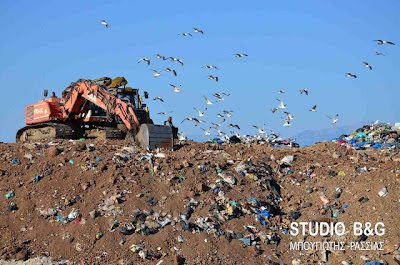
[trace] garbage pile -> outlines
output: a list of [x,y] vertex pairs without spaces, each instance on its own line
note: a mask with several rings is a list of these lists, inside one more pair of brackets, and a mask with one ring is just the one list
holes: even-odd
[[219,138],[218,137],[208,140],[207,143],[230,144],[244,143],[245,144],[251,143],[252,144],[264,144],[268,146],[275,147],[301,147],[297,142],[296,144],[296,139],[289,138],[285,139],[280,138],[277,134],[269,135],[256,135],[252,136],[246,135],[242,136],[238,135],[226,136]]
[[349,135],[342,135],[337,138],[331,140],[339,144],[344,145],[349,147],[353,147],[357,150],[376,149],[389,151],[398,149],[400,146],[400,123],[396,123],[393,125],[385,123],[387,124],[366,125],[354,131]]
[[[384,264],[385,259],[391,265],[398,257],[400,232],[399,228],[400,213],[398,209],[400,202],[398,154],[391,152],[383,156],[380,152],[363,153],[334,143],[322,143],[304,148],[274,148],[273,145],[254,142],[233,144],[181,142],[177,150],[148,152],[119,141],[78,140],[19,144],[0,144],[0,245],[0,260],[25,260],[40,257],[50,257],[54,260],[76,264],[324,264]],[[386,231],[383,236],[371,235],[355,236],[351,233],[327,236],[295,235],[290,234],[292,222],[322,222],[344,222],[349,230],[354,222],[384,222]],[[290,250],[290,244],[295,242],[340,241],[347,243],[373,241],[384,242],[384,251],[349,250],[345,251]]]

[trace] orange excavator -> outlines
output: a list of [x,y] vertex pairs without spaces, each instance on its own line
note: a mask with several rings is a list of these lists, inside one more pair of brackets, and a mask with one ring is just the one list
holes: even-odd
[[[45,99],[31,105],[26,106],[25,117],[26,126],[18,131],[16,135],[16,141],[21,142],[56,139],[98,138],[103,139],[125,139],[137,142],[141,147],[151,150],[158,148],[166,148],[171,149],[178,129],[172,125],[172,117],[168,119],[169,125],[154,125],[150,117],[148,109],[142,102],[142,98],[139,94],[139,90],[126,86],[128,81],[123,77],[112,78],[105,77],[94,80],[87,80],[81,79],[73,83],[64,90],[61,98],[57,97],[54,92],[50,98],[46,98],[49,91],[44,92]],[[145,90],[144,97],[148,99],[148,94]]]

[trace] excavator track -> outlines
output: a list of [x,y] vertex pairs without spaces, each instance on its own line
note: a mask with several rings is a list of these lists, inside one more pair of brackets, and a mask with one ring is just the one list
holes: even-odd
[[94,129],[86,130],[85,134],[85,138],[90,138],[103,139],[101,140],[108,139],[113,139],[118,140],[125,139],[125,135],[127,134],[117,128],[109,127],[95,127]]
[[19,130],[16,135],[16,142],[25,142],[42,140],[63,139],[74,139],[74,132],[73,128],[69,125],[56,123],[41,123],[43,124],[29,125],[24,127]]

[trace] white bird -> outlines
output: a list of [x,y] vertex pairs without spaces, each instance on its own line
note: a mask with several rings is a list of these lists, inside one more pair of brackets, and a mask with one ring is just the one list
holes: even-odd
[[221,126],[222,124],[223,123],[227,120],[223,119],[220,123],[217,124],[212,122],[213,125],[217,128]]
[[314,105],[310,110],[309,108],[309,111],[314,112],[318,111],[316,109],[316,107],[318,106]]
[[247,57],[249,55],[245,54],[233,54],[236,55],[234,56],[239,58],[243,57]]
[[190,33],[180,33],[176,35],[188,36],[191,36],[192,38],[192,34]]
[[368,69],[372,70],[371,64],[370,66],[367,62],[362,62],[365,64],[365,68],[370,68]]
[[226,116],[229,118],[232,117],[232,112],[234,111],[230,111],[224,110],[223,113],[227,115]]
[[170,68],[166,68],[165,71],[168,72],[172,72],[176,77],[177,75],[176,70]]
[[179,133],[178,136],[178,140],[181,141],[186,141],[187,139],[187,137],[185,133],[183,132],[181,133]]
[[219,69],[215,66],[211,65],[205,65],[207,66],[203,66],[202,68],[211,69],[217,69],[217,70]]
[[379,122],[379,120],[376,120],[375,123],[374,121],[372,125],[374,126],[378,124]]
[[204,34],[204,32],[203,31],[198,29],[199,28],[193,28],[193,29],[195,33],[199,33]]
[[214,81],[218,82],[218,76],[209,75],[208,78],[208,79],[212,80],[216,80]]
[[206,136],[210,135],[212,127],[208,127],[210,128],[207,130],[206,130],[202,128],[201,128],[204,132],[205,137]]
[[379,52],[375,52],[375,55],[384,56],[386,56],[384,54]]
[[285,123],[283,125],[284,127],[288,127],[291,126],[290,121],[290,119],[285,119]]
[[278,109],[285,109],[286,107],[286,106],[283,102],[282,100],[276,99],[280,102],[280,106],[279,104]]
[[300,89],[300,94],[306,93],[304,94],[308,95],[308,90],[306,89],[302,89],[301,91]]
[[221,97],[221,94],[217,93],[216,93],[211,94],[219,100],[217,101],[222,101],[225,99]]
[[148,65],[150,65],[150,59],[147,58],[143,58],[139,60],[138,63],[142,62],[143,61],[147,62]]
[[265,133],[264,126],[262,129],[255,125],[252,126],[258,130],[258,134],[261,135],[266,134],[266,131]]
[[207,106],[208,105],[212,105],[213,104],[207,97],[203,96],[206,101]]
[[238,129],[239,131],[240,129],[239,125],[230,123],[228,126],[230,127],[228,128],[233,128],[234,127]]
[[[167,115],[169,113],[165,112],[160,112],[157,114],[162,115]],[[172,113],[172,112],[173,111],[169,112]]]
[[221,114],[217,114],[217,118],[222,118],[225,117]]
[[395,45],[393,42],[381,40],[373,40],[378,42],[378,45],[387,44]]
[[186,118],[180,123],[182,123],[187,120],[188,121],[195,121],[195,126],[196,126],[200,123],[205,122],[196,118]]
[[160,76],[162,74],[157,71],[153,69],[149,69],[151,70],[155,73],[153,75],[155,78]]
[[167,59],[171,59],[172,61],[176,61],[179,62],[183,67],[184,64],[182,60],[177,58],[172,57],[168,57]]
[[224,133],[226,132],[220,131],[222,130],[217,129],[218,136],[220,136],[220,137],[226,134]]
[[164,57],[166,56],[161,56],[160,54],[156,54],[156,58],[159,59],[167,60],[169,58]]
[[354,74],[348,73],[345,74],[346,76],[347,77],[357,78],[358,77]]
[[284,112],[287,116],[287,119],[292,120],[294,119],[294,115],[293,117],[290,112],[288,112],[284,111]]
[[180,86],[178,87],[172,84],[169,85],[172,86],[174,88],[173,92],[178,92],[176,93],[180,92],[182,85],[178,85]]
[[162,102],[164,102],[164,100],[160,97],[154,97],[153,100],[158,100]]
[[99,22],[101,23],[101,24],[106,26],[107,29],[109,26],[109,24],[104,20],[103,20]]
[[281,89],[283,90],[279,90],[278,94],[281,94],[285,92],[285,89]]
[[326,115],[328,118],[332,120],[332,125],[336,126],[336,124],[338,120],[338,114],[335,114],[337,115],[333,118],[330,117]]
[[202,112],[196,108],[194,106],[194,110],[198,112],[198,117],[202,117],[206,115],[205,114],[207,110],[207,108]]

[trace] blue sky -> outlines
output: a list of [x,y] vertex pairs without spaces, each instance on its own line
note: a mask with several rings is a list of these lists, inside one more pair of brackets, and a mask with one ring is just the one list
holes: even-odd
[[[400,2],[395,0],[377,1],[367,0],[337,1],[213,1],[34,1],[2,0],[0,4],[0,15],[2,19],[0,50],[0,79],[1,87],[0,107],[3,125],[0,129],[0,141],[13,141],[17,130],[24,125],[24,106],[42,99],[43,88],[58,94],[72,82],[80,78],[93,79],[105,76],[125,76],[131,86],[149,91],[150,97],[161,96],[166,102],[147,100],[154,122],[159,123],[166,119],[156,114],[162,111],[171,111],[175,124],[190,135],[203,134],[190,123],[179,124],[186,117],[196,117],[193,106],[203,110],[206,106],[202,95],[212,98],[213,92],[223,92],[232,94],[225,101],[210,106],[205,118],[208,123],[201,127],[208,128],[211,121],[218,121],[215,115],[223,110],[234,110],[234,116],[229,121],[242,127],[241,133],[257,133],[252,125],[257,124],[289,136],[305,130],[331,127],[326,115],[340,114],[338,125],[349,125],[379,119],[384,122],[398,122],[400,69],[399,56]],[[283,128],[282,112],[271,113],[270,109],[278,105],[277,98],[284,100],[287,108],[295,117],[290,128]],[[161,77],[153,78],[151,69],[163,70],[167,67],[175,68],[179,74],[177,78],[163,71]],[[186,65],[154,59],[155,53],[181,58]],[[183,32],[192,32],[193,26],[205,31],[204,35],[196,34],[192,37],[177,36]],[[397,45],[376,45],[375,39],[394,41]],[[136,63],[142,57],[152,58],[151,66]],[[169,84],[183,85],[182,93],[174,93]],[[220,77],[219,83],[205,78],[211,73]],[[346,71],[357,74],[357,79],[345,78]],[[233,53],[247,53],[247,58],[234,58]],[[200,68],[207,64],[216,65],[220,70]],[[309,96],[300,95],[299,89],[309,89]],[[99,23],[103,18],[111,25],[108,29]],[[373,71],[364,68],[363,61],[371,63]],[[318,113],[308,111],[314,104],[318,105]],[[386,56],[375,56],[375,51],[383,52]],[[278,95],[279,89],[285,89],[286,94]]]

